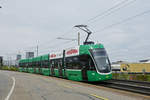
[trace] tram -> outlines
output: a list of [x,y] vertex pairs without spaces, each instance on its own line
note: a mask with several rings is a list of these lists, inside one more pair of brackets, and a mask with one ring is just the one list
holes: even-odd
[[51,52],[48,54],[32,58],[28,59],[21,59],[19,62],[19,71],[22,72],[26,72],[31,73],[40,74],[48,76],[52,76],[69,79],[69,80],[80,81],[87,81],[91,82],[108,80],[112,79],[111,64],[105,48],[104,48],[103,44],[94,44],[94,42],[88,41],[87,41],[90,34],[91,34],[89,30],[88,31],[89,33],[83,45],[81,45],[74,47],[68,48],[58,52]]
[[49,76],[54,76],[59,77],[66,78],[70,80],[81,81],[99,81],[108,80],[112,78],[111,69],[111,65],[108,56],[104,47],[102,44],[93,44],[89,45],[82,45],[75,47],[69,48],[59,52],[55,52],[44,55],[29,59],[23,59],[19,61],[19,71],[46,75]]

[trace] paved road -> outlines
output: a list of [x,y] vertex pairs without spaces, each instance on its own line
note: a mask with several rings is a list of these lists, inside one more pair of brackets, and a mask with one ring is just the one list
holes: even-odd
[[11,87],[13,82],[12,81],[10,77],[8,75],[4,73],[0,73],[0,100],[4,100],[2,99],[6,98],[7,95],[10,90]]
[[[117,92],[110,89],[96,88],[85,85],[82,85],[85,83],[73,82],[72,82],[68,80],[60,79],[52,77],[38,75],[25,73],[16,72],[4,71],[0,71],[0,100],[6,100],[6,97],[8,97],[7,100],[147,100],[143,97],[130,94],[129,95]],[[10,97],[6,96],[9,94]],[[9,92],[12,91],[12,94]],[[14,89],[12,88],[14,85]],[[14,76],[14,80],[13,78]],[[15,85],[14,83],[15,81]]]

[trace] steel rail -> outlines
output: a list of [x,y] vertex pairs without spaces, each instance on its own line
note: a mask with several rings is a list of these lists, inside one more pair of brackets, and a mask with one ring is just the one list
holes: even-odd
[[135,81],[125,80],[118,80],[112,79],[114,80],[105,81],[100,84],[99,85],[107,87],[112,88],[123,90],[124,90],[128,91],[142,94],[146,95],[150,95],[150,82]]

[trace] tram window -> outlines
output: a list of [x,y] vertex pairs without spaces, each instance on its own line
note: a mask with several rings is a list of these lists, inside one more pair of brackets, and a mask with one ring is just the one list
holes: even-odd
[[28,67],[30,67],[30,62],[28,62]]
[[38,61],[38,67],[41,67],[41,61]]
[[66,68],[68,69],[72,69],[72,59],[73,58],[69,57],[67,58],[66,59]]
[[25,63],[23,63],[23,67],[25,67]]
[[37,67],[39,67],[39,61],[37,61]]
[[26,63],[24,63],[24,67],[26,67]]
[[90,56],[89,62],[90,70],[96,70],[94,63],[91,57]]
[[19,67],[22,67],[21,64],[22,63],[19,63]]
[[38,62],[36,62],[36,67],[38,67]]
[[74,57],[73,58],[73,66],[72,64],[73,68],[74,69],[81,69],[80,60],[78,56]]
[[42,61],[42,67],[44,67],[45,69],[46,65],[46,61]]
[[43,65],[42,66],[46,68],[48,68],[49,64],[49,62],[50,61],[46,60],[44,62],[43,60]]
[[26,67],[29,67],[29,65],[30,64],[26,63]]
[[41,61],[39,61],[38,64],[38,66],[41,66]]
[[23,63],[24,65],[25,68],[25,63]]
[[36,67],[40,67],[41,66],[41,62],[39,60],[38,62],[38,66]]
[[32,62],[33,67],[35,67],[35,62]]
[[76,57],[70,57],[66,58],[66,65],[67,69],[81,69],[80,60],[78,56],[74,56]]
[[54,68],[58,68],[58,61],[56,59],[54,62]]
[[42,68],[45,68],[45,61],[43,61],[41,62]]
[[35,65],[33,61],[32,64],[33,68]]
[[62,58],[60,61],[60,65],[62,68]]
[[89,69],[89,55],[81,55],[80,58],[80,62],[82,66],[83,67],[87,67],[85,68]]
[[50,63],[51,63],[51,67],[55,68],[54,67],[54,60],[51,60]]
[[27,63],[25,63],[25,67],[27,67]]
[[62,68],[62,59],[59,59],[58,62],[58,68]]
[[36,69],[38,66],[38,62],[36,62]]
[[34,67],[36,67],[36,62],[34,62]]
[[32,62],[29,62],[29,67],[32,67]]
[[30,67],[32,67],[32,62],[30,62]]
[[49,68],[49,60],[46,60],[46,67]]
[[80,62],[82,67],[85,67],[89,70],[95,70],[95,68],[92,58],[88,55],[81,55],[80,58]]

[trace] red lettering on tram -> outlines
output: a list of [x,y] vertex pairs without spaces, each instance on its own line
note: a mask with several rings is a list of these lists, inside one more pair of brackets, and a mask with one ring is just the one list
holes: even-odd
[[76,49],[72,49],[68,51],[67,50],[66,54],[69,55],[78,53],[78,50]]
[[56,57],[56,54],[52,54],[51,53],[50,58],[52,58]]

